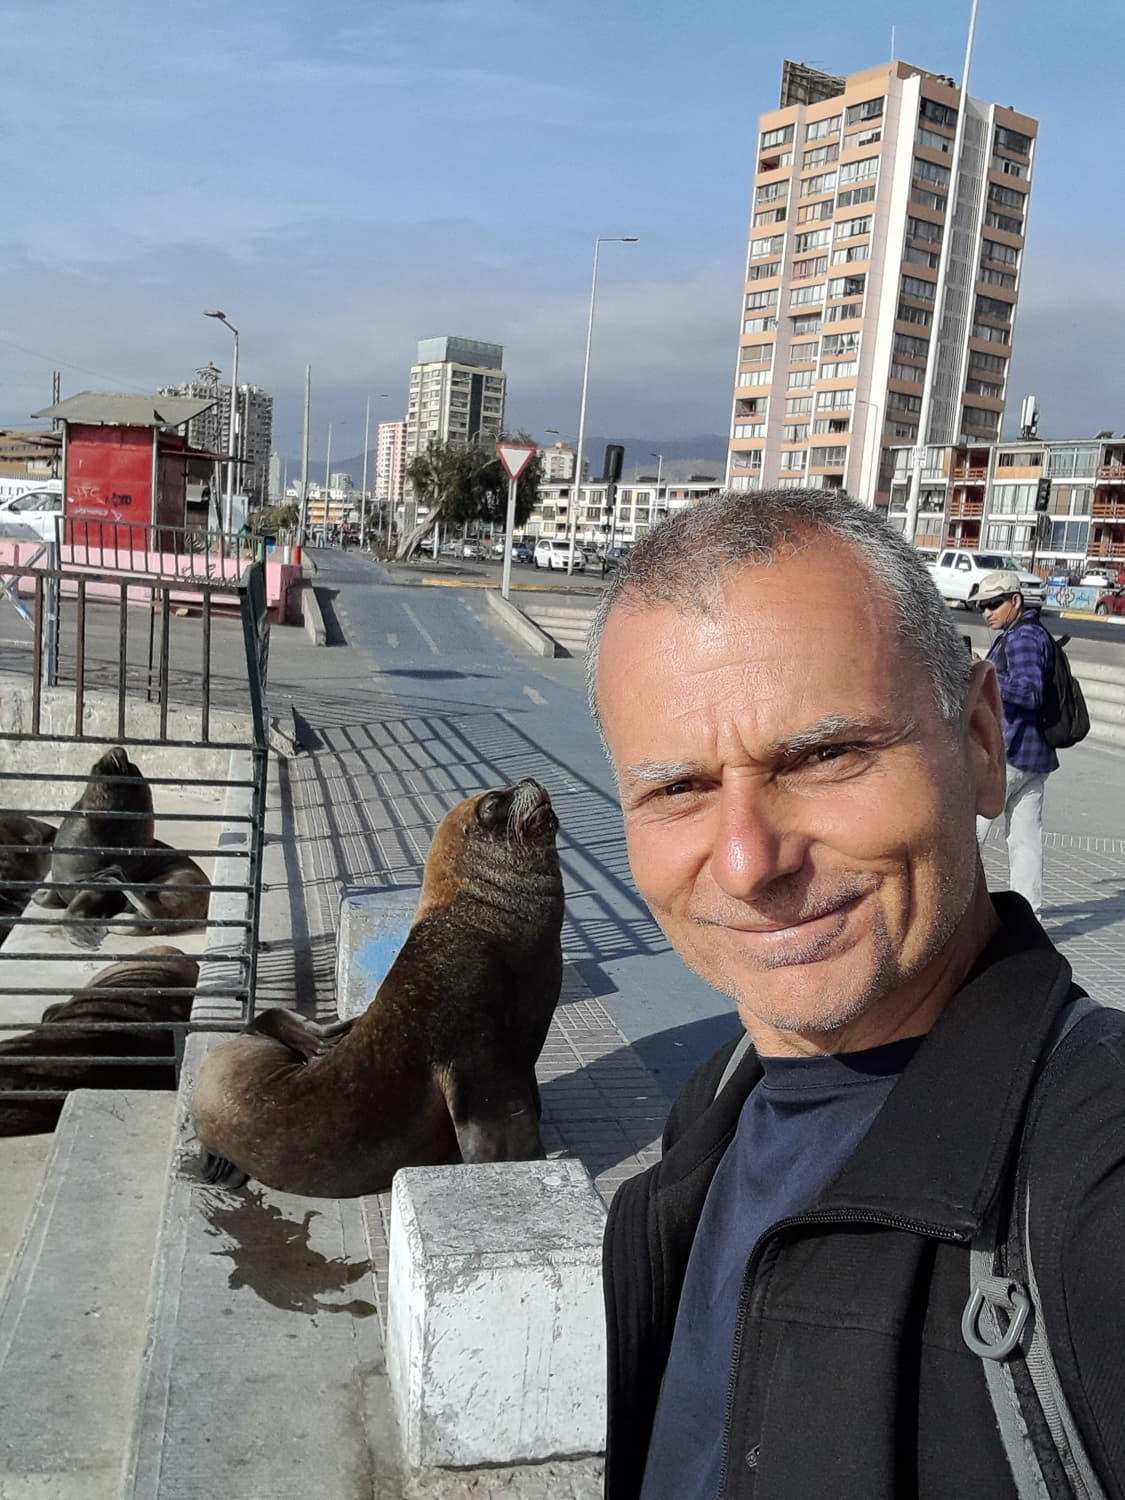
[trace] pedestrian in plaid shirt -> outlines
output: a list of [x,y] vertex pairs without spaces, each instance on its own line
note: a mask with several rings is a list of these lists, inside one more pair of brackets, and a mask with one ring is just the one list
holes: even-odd
[[[1046,690],[1053,677],[1055,643],[1040,622],[1040,609],[1024,605],[1018,574],[1008,569],[990,572],[981,582],[977,603],[990,629],[1001,632],[987,655],[997,673],[1003,708],[1003,727],[1007,759],[1005,808],[1003,814],[1009,861],[1009,886],[1025,897],[1039,918],[1042,908],[1042,806],[1046,777],[1059,766],[1057,756],[1042,734],[1041,716]],[[978,835],[982,838],[991,824],[978,818]]]

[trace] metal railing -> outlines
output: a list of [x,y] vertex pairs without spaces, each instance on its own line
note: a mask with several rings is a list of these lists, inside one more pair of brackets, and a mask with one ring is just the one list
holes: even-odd
[[[208,1019],[208,1028],[240,1026],[254,1014],[268,759],[267,681],[269,624],[263,567],[253,563],[234,584],[240,619],[216,611],[216,596],[232,593],[230,582],[123,576],[93,599],[90,578],[64,567],[10,569],[29,604],[26,640],[0,644],[0,820],[21,818],[56,825],[71,812],[76,789],[125,782],[129,777],[91,774],[91,763],[115,744],[123,747],[153,790],[155,826],[133,811],[98,812],[99,823],[83,823],[100,842],[74,845],[115,873],[84,885],[126,909],[109,917],[76,915],[31,902],[44,883],[43,869],[23,869],[29,846],[0,837],[0,1132],[6,1103],[59,1099],[72,1084],[42,1085],[43,1068],[59,1065],[56,1024],[37,1024],[44,1005],[84,990],[92,959],[98,968],[140,958],[134,930],[152,925],[131,906],[164,891],[163,881],[146,878],[153,829],[187,861],[214,861],[206,918],[191,925],[204,936],[187,942],[200,964],[200,989],[210,964],[209,1000],[218,1000],[223,1020]],[[190,1020],[166,1018],[184,990],[130,981],[97,988],[100,996],[148,994],[154,1020],[81,1021],[92,1050],[63,1060],[119,1080],[119,1069],[177,1071]],[[129,1046],[105,1052],[104,1032],[120,1032]],[[150,942],[178,944],[175,926],[150,936]],[[12,1087],[13,1070],[23,1067],[31,1088]],[[147,592],[148,609],[136,609],[138,588]],[[177,844],[176,829],[190,824],[186,843]],[[102,938],[96,951],[79,946],[93,936]],[[134,844],[122,824],[142,827]]]

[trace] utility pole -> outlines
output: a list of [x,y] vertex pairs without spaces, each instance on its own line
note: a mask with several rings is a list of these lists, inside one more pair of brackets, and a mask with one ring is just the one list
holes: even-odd
[[309,452],[311,396],[311,366],[306,364],[301,483],[301,493],[299,519],[299,543],[303,545],[306,537],[308,492],[309,486]]
[[360,548],[364,548],[366,532],[366,512],[368,477],[369,443],[371,403],[368,397],[366,404],[366,410],[360,514]]

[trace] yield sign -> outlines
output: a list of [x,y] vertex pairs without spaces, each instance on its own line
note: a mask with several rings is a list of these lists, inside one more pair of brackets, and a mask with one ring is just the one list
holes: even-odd
[[535,446],[505,442],[501,442],[496,445],[496,452],[506,472],[513,481],[517,480],[537,451]]

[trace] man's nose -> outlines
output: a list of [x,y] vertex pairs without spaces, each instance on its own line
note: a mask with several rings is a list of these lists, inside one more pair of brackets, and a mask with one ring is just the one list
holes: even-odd
[[738,782],[723,785],[719,794],[717,819],[710,859],[712,877],[723,892],[742,901],[751,901],[779,879],[797,873],[803,866],[809,840],[793,826],[791,800],[775,785]]

